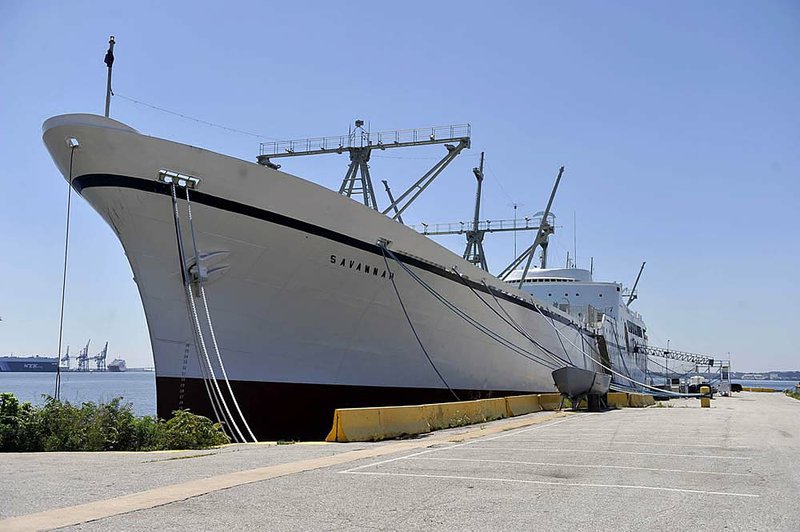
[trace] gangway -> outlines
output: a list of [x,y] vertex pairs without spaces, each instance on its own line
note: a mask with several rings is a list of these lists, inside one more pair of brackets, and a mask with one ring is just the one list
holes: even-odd
[[[634,353],[644,354],[648,357],[657,357],[665,359],[665,363],[662,367],[665,371],[651,374],[663,375],[667,383],[667,387],[675,391],[690,391],[691,387],[680,378],[689,375],[695,377],[702,377],[704,381],[717,388],[718,392],[725,397],[731,394],[731,360],[722,360],[714,358],[709,355],[688,352],[654,346],[636,345],[633,350]],[[666,364],[666,360],[673,360],[693,364],[693,368],[680,374],[670,373],[669,369]],[[688,386],[687,390],[683,390],[684,386]],[[677,386],[678,390],[673,389]]]
[[714,366],[715,359],[707,355],[687,352],[647,345],[636,345],[634,348],[634,353],[641,353],[650,356],[654,356],[691,363],[703,366]]

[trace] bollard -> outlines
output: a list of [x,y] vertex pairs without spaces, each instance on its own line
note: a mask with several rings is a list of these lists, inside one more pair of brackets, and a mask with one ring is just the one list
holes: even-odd
[[706,386],[700,386],[700,392],[702,395],[700,399],[701,404],[701,408],[710,408],[711,404],[710,405],[711,401],[709,396],[710,392],[710,387]]

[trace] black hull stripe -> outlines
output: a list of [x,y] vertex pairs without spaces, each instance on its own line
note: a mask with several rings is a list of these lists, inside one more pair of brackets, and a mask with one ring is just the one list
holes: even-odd
[[[248,424],[260,441],[287,440],[323,440],[332,426],[334,410],[338,408],[393,406],[439,403],[452,401],[452,396],[446,388],[416,388],[243,381],[231,381],[232,388]],[[192,412],[214,419],[205,387],[201,379],[170,377],[156,377],[157,416],[168,419],[176,409],[188,409]],[[464,400],[480,399],[534,393],[530,391],[464,390],[458,389],[457,394]],[[226,386],[220,381],[220,387],[228,398]]]
[[[311,234],[349,246],[378,256],[383,257],[381,249],[377,244],[368,243],[330,229],[273,212],[198,191],[192,191],[192,201],[211,207],[280,225]],[[538,309],[535,305],[509,294],[495,290],[491,292],[481,283],[464,279],[442,267],[431,264],[395,251],[394,253],[406,264],[426,271],[460,284],[467,284],[477,291],[492,295],[509,302],[535,312],[541,312],[550,318],[578,329],[575,324],[557,314],[550,312],[545,306]],[[88,188],[105,187],[116,187],[132,189],[164,195],[171,196],[171,188],[168,184],[153,180],[113,174],[86,174],[73,179],[73,188],[79,193]],[[185,193],[178,187],[178,196],[185,200]]]

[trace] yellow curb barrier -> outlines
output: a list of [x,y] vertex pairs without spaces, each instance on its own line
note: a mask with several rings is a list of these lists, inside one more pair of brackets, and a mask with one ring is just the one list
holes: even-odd
[[620,408],[628,407],[629,403],[627,394],[623,392],[609,392],[607,395],[607,403],[609,407],[613,407]]
[[557,393],[552,393],[548,394],[539,394],[539,401],[542,409],[547,411],[558,410],[561,404],[561,395]]
[[[325,441],[334,442],[375,441],[425,433],[437,430],[485,422],[528,413],[541,411],[540,396],[530,395],[435,404],[365,408],[348,408],[335,410],[332,428]],[[557,405],[547,410],[557,410]]]
[[[400,406],[336,409],[331,430],[324,441],[331,442],[375,441],[427,433],[432,431],[491,421],[545,410],[552,411],[558,410],[561,405],[561,395],[556,393],[527,395],[446,403]],[[655,404],[653,396],[645,394],[629,394],[612,392],[608,394],[609,406],[624,407],[647,407]],[[580,405],[585,406],[585,400]]]
[[538,395],[526,395],[522,396],[511,396],[505,398],[508,416],[515,416],[522,415],[534,412],[538,412],[543,410]]
[[771,388],[749,387],[742,387],[742,391],[749,392],[755,392],[772,393],[780,391]]
[[654,397],[652,395],[635,393],[629,393],[628,396],[628,407],[645,407],[654,405],[655,403]]

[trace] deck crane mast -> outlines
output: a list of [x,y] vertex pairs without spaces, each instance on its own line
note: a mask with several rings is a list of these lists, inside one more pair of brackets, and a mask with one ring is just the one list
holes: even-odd
[[[281,166],[274,163],[272,159],[312,155],[349,153],[350,163],[339,190],[340,194],[350,197],[359,196],[364,204],[400,222],[403,213],[419,196],[463,150],[469,148],[471,143],[471,126],[467,124],[372,133],[364,128],[364,120],[355,120],[355,127],[347,135],[261,143],[257,163],[277,170]],[[368,165],[373,150],[384,150],[392,148],[415,147],[442,143],[448,152],[422,176],[395,199],[390,194],[390,205],[381,211],[378,205]]]
[[[482,153],[480,166],[472,170],[478,182],[474,215],[471,224],[461,222],[431,225],[424,223],[408,226],[426,236],[434,236],[464,234],[467,238],[467,246],[462,258],[488,271],[483,248],[483,238],[486,233],[527,231],[538,231],[534,244],[514,260],[498,277],[505,280],[513,269],[517,267],[522,261],[528,258],[527,268],[537,246],[541,245],[543,249],[542,262],[542,268],[546,267],[546,252],[548,237],[554,233],[553,215],[550,210],[564,167],[560,169],[556,183],[552,191],[546,210],[533,216],[524,218],[524,225],[518,225],[516,217],[512,220],[479,220],[482,186],[484,175],[484,153]],[[533,219],[542,216],[538,224],[534,224]]]

